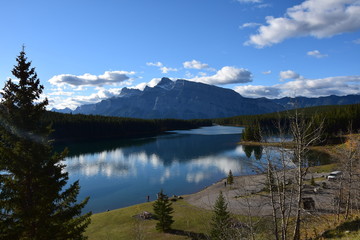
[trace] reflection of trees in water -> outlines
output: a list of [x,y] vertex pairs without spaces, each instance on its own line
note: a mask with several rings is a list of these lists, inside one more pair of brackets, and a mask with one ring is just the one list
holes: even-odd
[[[307,152],[305,157],[307,162],[309,166],[317,166],[327,164],[329,164],[331,161],[330,155],[326,153],[318,151],[312,150],[311,150]],[[252,155],[256,160],[260,160],[262,157],[264,148],[265,147],[261,146],[242,145],[242,148],[247,158],[251,158]],[[289,151],[291,151],[290,148]]]
[[62,151],[65,147],[69,149],[69,157],[87,154],[93,154],[100,153],[106,151],[113,151],[119,148],[124,149],[122,148],[127,148],[137,146],[142,146],[149,143],[156,141],[156,138],[133,138],[129,139],[112,140],[92,141],[72,142],[66,143],[68,142],[62,143],[56,143],[55,148],[56,151]]
[[321,165],[328,164],[331,162],[331,158],[329,154],[323,152],[317,151],[309,151],[305,154],[306,162],[307,162],[309,166],[317,166]]
[[246,156],[248,157],[246,158],[251,158],[252,154],[254,154],[254,158],[257,160],[260,160],[262,158],[263,148],[262,146],[256,146],[246,145],[242,145],[243,151],[244,151]]

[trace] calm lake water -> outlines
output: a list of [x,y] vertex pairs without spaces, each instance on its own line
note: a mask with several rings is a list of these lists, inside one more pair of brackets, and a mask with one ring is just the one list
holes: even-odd
[[[264,153],[271,150],[260,147],[247,147],[236,144],[240,141],[242,128],[235,127],[215,126],[185,131],[176,131],[172,134],[143,139],[136,139],[117,141],[88,142],[69,145],[70,154],[66,159],[66,169],[69,173],[70,183],[79,179],[81,187],[79,199],[83,199],[90,195],[90,200],[84,211],[102,212],[135,204],[145,202],[148,194],[151,201],[162,188],[168,196],[194,193],[226,177],[230,169],[236,175],[243,175],[254,174],[256,169],[264,162]],[[312,154],[316,165],[328,160],[327,156]]]

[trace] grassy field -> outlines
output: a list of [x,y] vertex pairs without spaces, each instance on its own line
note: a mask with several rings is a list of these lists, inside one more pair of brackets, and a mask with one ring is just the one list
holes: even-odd
[[175,231],[172,233],[158,233],[155,229],[156,220],[138,220],[134,216],[144,211],[153,212],[152,207],[152,202],[132,206],[107,212],[92,215],[92,221],[85,234],[89,237],[89,240],[95,240],[146,239],[189,239],[188,235],[199,235],[208,233],[211,216],[212,212],[189,205],[185,200],[179,200],[173,203],[174,212],[173,216],[175,221],[172,227]]

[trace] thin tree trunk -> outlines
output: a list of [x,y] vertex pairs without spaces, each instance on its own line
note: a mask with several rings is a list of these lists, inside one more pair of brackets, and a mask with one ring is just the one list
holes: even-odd
[[300,240],[300,232],[301,214],[301,209],[302,191],[302,179],[301,174],[299,174],[298,179],[298,190],[296,208],[296,216],[294,232],[293,239],[296,240]]
[[276,240],[279,240],[278,228],[277,219],[277,208],[274,194],[273,179],[272,167],[270,163],[268,165],[268,171],[267,175],[269,187],[270,194],[271,200],[272,210],[272,214],[274,229],[274,235]]

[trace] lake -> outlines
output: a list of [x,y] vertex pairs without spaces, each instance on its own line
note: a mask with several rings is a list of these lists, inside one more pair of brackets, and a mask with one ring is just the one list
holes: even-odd
[[[231,169],[234,175],[242,175],[255,174],[257,169],[262,167],[265,150],[261,146],[253,147],[237,145],[241,138],[242,127],[211,126],[198,129],[182,131],[175,131],[169,134],[148,138],[112,141],[86,142],[68,145],[70,152],[69,156],[65,159],[66,169],[69,173],[69,183],[80,180],[81,191],[78,199],[83,199],[89,195],[91,199],[83,211],[101,212],[145,202],[149,194],[151,201],[156,199],[156,195],[162,188],[168,196],[194,193],[226,177]],[[317,160],[313,163],[317,165],[329,160],[327,156],[312,153],[312,158]],[[275,151],[271,148],[265,151]]]

